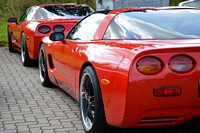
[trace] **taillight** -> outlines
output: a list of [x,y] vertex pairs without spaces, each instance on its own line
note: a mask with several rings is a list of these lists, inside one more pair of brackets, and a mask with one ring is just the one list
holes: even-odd
[[64,32],[65,29],[64,26],[60,25],[55,25],[53,28],[54,32]]
[[45,34],[50,32],[50,30],[51,30],[49,26],[43,25],[39,27],[38,30],[40,33]]
[[161,72],[162,67],[162,63],[158,58],[150,56],[146,56],[148,57],[144,57],[140,59],[137,63],[137,67],[138,71],[142,73],[143,74],[148,75],[152,75],[158,73],[160,70]]
[[188,72],[193,68],[194,64],[194,62],[192,58],[186,55],[177,55],[175,56],[170,59],[169,64],[168,64],[170,69],[175,72],[180,73],[184,73]]
[[167,96],[179,96],[181,93],[181,87],[179,86],[157,86],[159,87],[154,87],[153,92],[154,96],[162,97]]

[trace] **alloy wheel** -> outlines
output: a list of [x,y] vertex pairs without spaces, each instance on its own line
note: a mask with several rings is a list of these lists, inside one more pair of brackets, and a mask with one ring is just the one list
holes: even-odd
[[80,96],[80,109],[82,110],[81,112],[81,116],[83,120],[83,124],[86,130],[87,131],[88,131],[92,128],[94,120],[95,108],[95,100],[93,88],[92,82],[90,76],[86,73],[84,73],[82,79],[81,83]]
[[39,70],[40,78],[41,82],[44,82],[44,75],[46,70],[45,69],[46,66],[45,61],[45,55],[43,46],[40,50],[39,59]]

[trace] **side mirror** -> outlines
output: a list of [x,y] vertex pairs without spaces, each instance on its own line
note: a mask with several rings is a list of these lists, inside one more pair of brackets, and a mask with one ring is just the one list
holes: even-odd
[[55,32],[50,35],[50,40],[55,41],[59,41],[64,40],[65,35],[64,34],[63,32]]
[[17,18],[9,18],[8,21],[10,23],[17,23]]

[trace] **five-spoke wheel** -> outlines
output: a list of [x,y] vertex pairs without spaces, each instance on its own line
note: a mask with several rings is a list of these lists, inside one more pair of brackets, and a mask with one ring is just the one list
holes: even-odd
[[105,117],[103,104],[100,87],[97,75],[93,67],[89,66],[84,69],[81,77],[80,90],[80,110],[81,118],[84,130],[88,133],[106,133],[109,131],[109,127],[106,122]]

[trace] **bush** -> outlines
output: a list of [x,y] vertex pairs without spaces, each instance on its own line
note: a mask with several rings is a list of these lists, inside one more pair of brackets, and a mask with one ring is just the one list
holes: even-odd
[[7,45],[7,22],[0,22],[0,47]]
[[1,1],[0,4],[1,5],[0,8],[0,15],[1,13],[0,17],[1,19],[0,21],[7,21],[8,18],[13,17],[17,17],[19,19],[20,17],[24,12],[27,8],[33,5],[37,5],[47,3],[86,3],[86,4],[91,6],[93,9],[95,6],[95,0],[0,0]]

